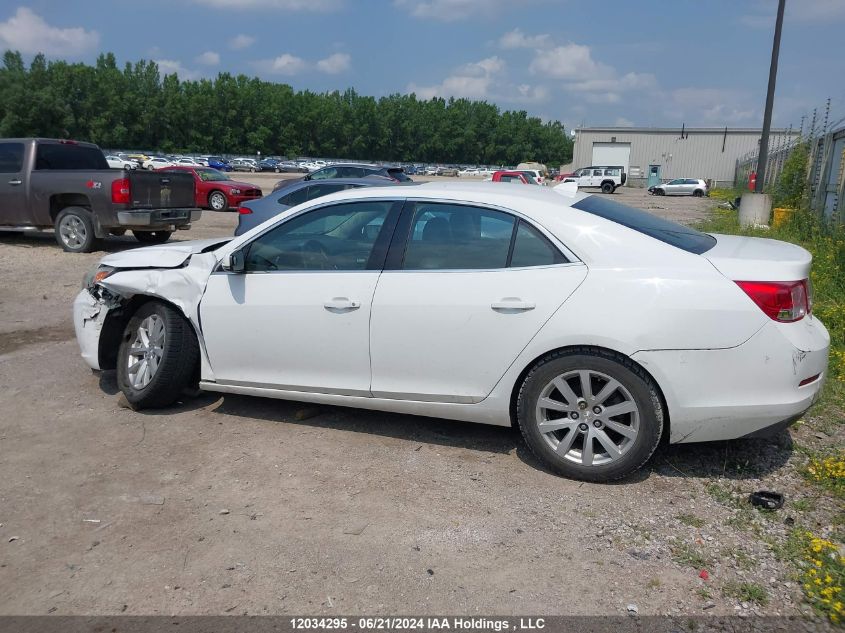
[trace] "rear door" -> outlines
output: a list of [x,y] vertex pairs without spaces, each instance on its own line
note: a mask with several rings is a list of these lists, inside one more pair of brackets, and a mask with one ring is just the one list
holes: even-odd
[[26,193],[27,188],[26,173],[23,167],[25,150],[23,142],[4,141],[0,143],[0,226],[16,226],[28,224],[30,219]]
[[463,403],[479,402],[488,395],[509,366],[547,320],[585,278],[587,268],[579,262],[571,264],[543,233],[521,218],[501,210],[448,202],[410,201],[405,206],[387,262],[376,289],[371,318],[372,396],[382,398]]

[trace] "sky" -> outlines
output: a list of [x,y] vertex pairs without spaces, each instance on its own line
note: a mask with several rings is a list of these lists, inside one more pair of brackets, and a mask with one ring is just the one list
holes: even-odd
[[[17,49],[29,59],[39,51],[51,58],[92,63],[100,52],[113,52],[120,62],[155,59],[163,74],[175,72],[183,79],[214,78],[219,72],[240,73],[315,91],[354,89],[360,94],[379,96],[412,92],[423,98],[452,96],[487,100],[505,109],[526,110],[530,115],[560,121],[569,129],[583,125],[760,127],[762,123],[777,0],[606,0],[601,3],[563,0],[0,0],[0,49]],[[773,121],[773,126],[800,126],[801,117],[831,100],[834,120],[845,115],[845,0],[787,0]]]

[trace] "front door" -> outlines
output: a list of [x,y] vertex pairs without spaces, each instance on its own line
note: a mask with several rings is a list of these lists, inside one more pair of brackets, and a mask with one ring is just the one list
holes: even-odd
[[330,204],[295,216],[279,224],[244,245],[245,273],[239,274],[219,271],[212,274],[200,307],[201,323],[212,370],[217,383],[361,396],[370,396],[369,328],[373,296],[398,207],[391,213],[394,201],[378,200]]
[[380,278],[373,303],[371,334],[372,392],[375,397],[424,401],[471,403],[483,400],[526,345],[586,276],[586,266],[570,262],[535,226],[503,211],[465,205],[431,202],[416,202],[407,204],[396,235],[406,229],[402,239],[392,247],[387,268]]
[[30,224],[31,220],[28,209],[26,193],[25,175],[23,167],[24,144],[19,142],[0,142],[0,226],[18,226]]
[[648,175],[648,187],[653,187],[659,185],[661,181],[661,165],[650,165]]

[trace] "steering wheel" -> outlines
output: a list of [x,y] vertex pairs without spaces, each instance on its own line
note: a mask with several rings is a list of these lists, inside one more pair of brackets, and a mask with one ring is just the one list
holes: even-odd
[[321,270],[329,270],[337,268],[331,262],[329,258],[329,254],[325,247],[317,240],[311,239],[302,244],[300,251],[302,255],[304,267],[307,269],[313,266]]

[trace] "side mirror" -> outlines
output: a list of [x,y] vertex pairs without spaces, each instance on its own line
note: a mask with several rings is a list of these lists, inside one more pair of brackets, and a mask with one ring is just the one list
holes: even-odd
[[243,250],[237,250],[225,256],[221,263],[221,268],[225,271],[240,274],[245,271],[245,260]]

